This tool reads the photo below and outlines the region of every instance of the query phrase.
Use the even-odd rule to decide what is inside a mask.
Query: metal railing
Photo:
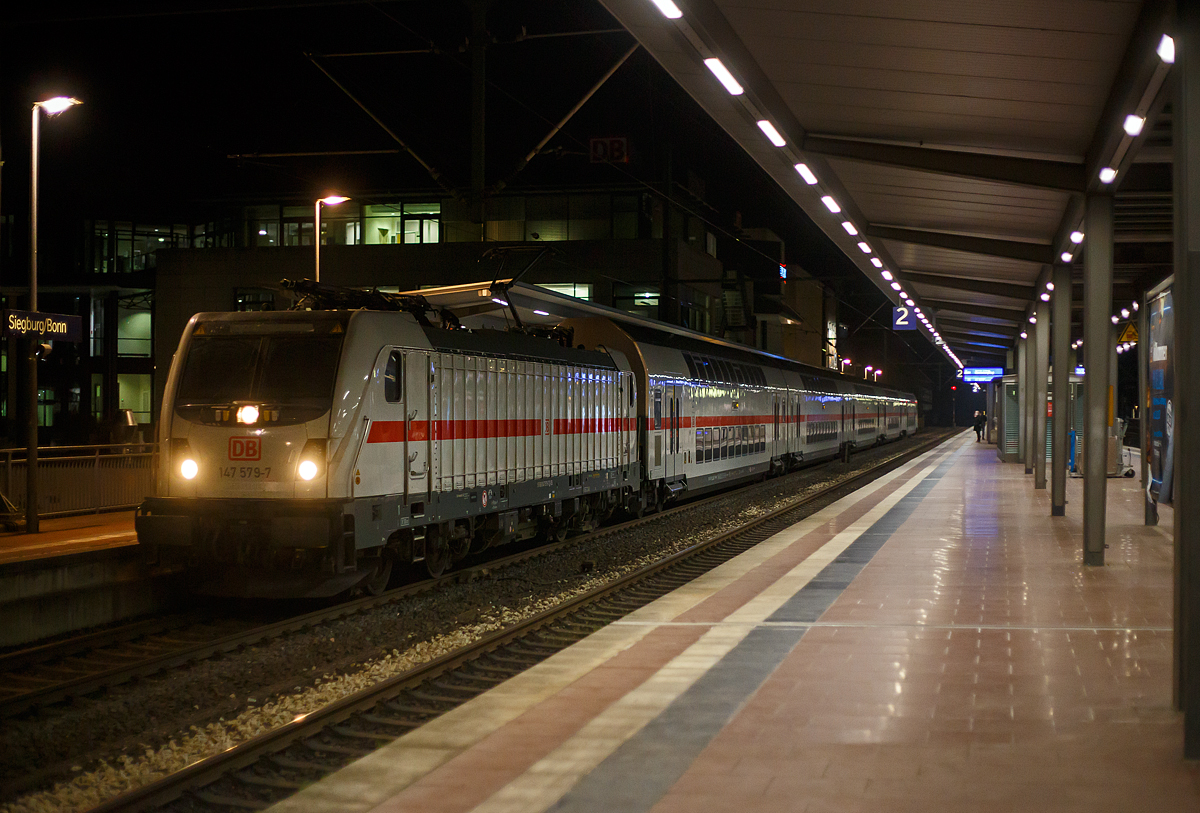
[[[99,445],[38,447],[38,516],[47,517],[134,508],[153,493],[157,451],[156,443],[127,443]],[[23,516],[26,504],[26,449],[0,449],[0,490],[10,506],[4,512],[16,511]]]

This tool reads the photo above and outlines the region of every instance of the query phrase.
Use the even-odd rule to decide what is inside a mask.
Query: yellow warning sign
[[[1120,343],[1129,342],[1134,342],[1138,341],[1138,333],[1136,327],[1131,323],[1126,325],[1118,340]]]

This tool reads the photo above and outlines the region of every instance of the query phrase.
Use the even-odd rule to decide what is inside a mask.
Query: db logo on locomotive
[[[253,437],[230,437],[229,442],[228,459],[233,460],[243,460],[256,461],[261,459],[261,446],[260,439]]]

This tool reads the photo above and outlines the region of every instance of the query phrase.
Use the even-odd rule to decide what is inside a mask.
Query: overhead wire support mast
[[[339,89],[379,126],[405,151],[421,165],[436,183],[457,199],[461,197],[461,193],[446,182],[441,172],[423,159],[399,136],[321,64],[313,53],[307,53],[303,54]]]

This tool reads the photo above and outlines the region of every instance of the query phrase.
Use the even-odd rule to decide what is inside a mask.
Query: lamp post
[[[877,382],[878,378],[882,373],[882,369],[877,369],[873,371],[874,378],[873,380]]]
[[[839,372],[845,373],[845,366],[851,363],[851,359],[847,358],[844,358],[840,360]]]
[[[350,198],[338,195],[331,195],[316,200],[314,210],[314,234],[315,256],[315,281],[320,282],[320,217],[322,204],[329,205],[336,205],[349,200]]]
[[[31,184],[30,191],[30,283],[29,310],[37,313],[38,191],[39,159],[39,128],[41,112],[52,117],[82,102],[74,98],[59,96],[32,104]],[[27,370],[29,379],[27,397],[26,518],[26,533],[37,533],[39,529],[37,481],[38,411],[37,339],[31,335],[28,342]]]
[[[864,368],[864,379],[868,378],[871,372],[875,368],[869,365]]]

